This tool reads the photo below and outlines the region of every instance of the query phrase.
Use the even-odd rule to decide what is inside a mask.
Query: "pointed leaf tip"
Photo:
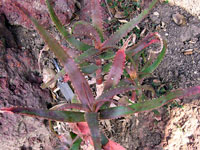
[[[116,54],[112,65],[110,71],[108,75],[108,78],[105,83],[104,90],[106,90],[110,88],[114,85],[117,85],[120,79],[123,72],[126,57],[125,50],[127,47],[130,40],[130,38],[128,38],[124,44],[121,49],[118,50]]]

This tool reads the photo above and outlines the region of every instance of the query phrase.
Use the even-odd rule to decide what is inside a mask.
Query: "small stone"
[[[184,53],[184,55],[189,55],[193,54],[193,49],[190,49],[186,50],[182,53]]]
[[[159,13],[158,12],[154,12],[153,15],[158,16],[159,16]]]
[[[150,18],[152,21],[153,22],[156,24],[160,24],[161,19],[160,18],[158,14],[158,16],[153,14],[152,15],[151,13]]]
[[[185,25],[186,23],[186,18],[182,15],[178,13],[174,14],[172,16],[173,21],[178,25]]]

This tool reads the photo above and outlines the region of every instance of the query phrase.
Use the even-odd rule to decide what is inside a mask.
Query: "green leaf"
[[[103,53],[99,56],[100,58],[105,60],[109,60],[114,58],[115,54],[113,50],[107,50],[107,51]]]
[[[76,58],[75,57],[75,62],[80,64],[80,63],[90,59],[95,56],[101,53],[100,51],[94,48],[91,48],[89,49],[81,54],[81,55]]]
[[[99,127],[98,118],[98,113],[91,112],[87,112],[86,114],[85,112],[85,117],[87,121],[88,125],[89,126],[92,138],[95,150],[101,150],[101,136]]]
[[[200,93],[200,86],[195,86],[197,87],[193,87],[183,90],[179,90],[173,91],[166,95],[152,100],[148,100],[143,102],[132,104],[134,105],[124,106],[114,107],[106,109],[104,109],[100,110],[100,119],[113,119],[121,117],[125,115],[127,115],[140,112],[152,110],[160,107],[172,101],[177,98],[189,97],[190,96],[195,95],[199,95]]]
[[[77,49],[84,51],[87,50],[93,46],[91,46],[86,44],[74,38],[64,27],[61,23],[57,16],[56,15],[50,3],[52,1],[50,0],[46,0],[46,2],[50,15],[51,18],[54,23],[59,31],[67,41],[68,43],[72,45]]]
[[[111,67],[112,63],[109,63],[103,66],[103,71],[104,73],[108,73]]]
[[[163,59],[165,55],[167,47],[167,45],[165,41],[163,41],[163,46],[162,50],[155,61],[150,66],[146,66],[148,67],[142,69],[140,77],[141,78],[145,77],[145,75],[153,72],[159,65]]]
[[[80,112],[66,111],[62,111],[48,110],[33,108],[14,107],[9,107],[11,108],[1,108],[0,111],[3,112],[10,112],[19,114],[24,115],[35,117],[40,117],[46,119],[58,121],[65,122],[85,122],[84,113]]]
[[[98,66],[94,64],[89,64],[89,65],[82,67],[81,68],[82,72],[86,73],[87,74],[91,74],[95,72],[98,68]]]
[[[78,138],[73,144],[71,148],[69,149],[72,150],[80,150],[80,147],[82,140],[81,138]],[[70,133],[73,140],[74,138],[75,140],[75,138],[77,135],[73,133]]]
[[[158,0],[154,0],[150,3],[149,7],[144,10],[143,11],[142,13],[137,16],[137,17],[132,19],[127,23],[121,26],[119,30],[117,31],[112,35],[105,41],[104,42],[102,46],[102,50],[103,49],[107,48],[112,47],[116,44],[125,36],[139,23],[140,23],[155,5]]]

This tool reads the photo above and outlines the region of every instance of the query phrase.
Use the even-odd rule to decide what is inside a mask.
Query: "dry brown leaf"
[[[56,73],[53,69],[47,68],[43,68],[43,74],[42,72],[43,82],[46,83],[52,79],[50,78],[53,78],[56,74]],[[49,87],[50,88],[54,88],[56,86],[56,82],[52,83]]]

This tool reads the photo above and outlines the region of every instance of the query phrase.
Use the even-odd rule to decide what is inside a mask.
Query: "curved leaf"
[[[46,2],[50,15],[50,16],[52,20],[56,26],[57,28],[63,36],[67,41],[68,43],[72,45],[77,49],[84,51],[92,47],[92,46],[86,44],[74,38],[64,27],[61,23],[57,16],[56,15],[50,3],[52,1],[50,0],[46,0]]]
[[[129,33],[137,24],[141,22],[150,11],[157,2],[159,0],[152,0],[152,1],[149,6],[148,8],[144,9],[142,13],[137,16],[137,17],[132,19],[127,23],[121,26],[119,30],[117,31],[112,35],[105,41],[104,42],[102,46],[102,49],[109,48],[109,47],[113,47],[113,45],[117,44],[120,40],[121,39]]]
[[[63,111],[47,110],[32,108],[15,107],[12,107],[8,108],[1,108],[0,111],[3,112],[8,112],[20,114],[35,117],[40,117],[45,119],[56,120],[54,121],[69,122],[83,122],[85,121],[84,114],[85,113],[79,112],[67,111]]]
[[[153,72],[159,65],[163,59],[165,55],[167,47],[166,41],[163,41],[163,46],[162,50],[159,55],[158,55],[156,60],[149,66],[148,66],[141,71],[140,79],[141,78],[145,77],[145,75]]]
[[[197,87],[193,87],[183,90],[179,90],[173,91],[166,95],[152,100],[148,100],[144,102],[136,103],[132,105],[128,106],[123,106],[108,108],[109,109],[104,109],[100,110],[100,119],[113,119],[121,117],[125,115],[127,115],[140,112],[147,111],[154,109],[155,109],[164,105],[172,101],[177,98],[190,97],[188,96],[196,95],[200,94],[200,86],[195,86]]]
[[[160,40],[153,39],[153,41],[148,42],[148,40],[155,36],[155,33],[153,33],[146,36],[146,37],[140,40],[137,44],[132,46],[126,50],[126,55],[131,56],[133,56],[145,48],[154,43],[160,42]]]
[[[42,89],[44,89],[48,87],[53,83],[57,81],[60,77],[64,76],[66,73],[65,69],[64,68],[59,72],[52,78],[46,83],[43,83],[41,86]],[[87,74],[91,74],[95,72],[98,68],[97,65],[93,64],[88,64],[90,65],[81,67],[82,72]]]

